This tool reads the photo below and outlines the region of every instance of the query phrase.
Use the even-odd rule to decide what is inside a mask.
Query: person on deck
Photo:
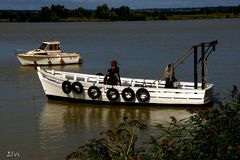
[[[109,69],[108,70],[104,78],[104,84],[113,85],[121,85],[121,83],[119,71],[119,67],[116,65],[118,64],[116,60],[112,60],[111,63],[111,68]]]
[[[175,83],[177,80],[175,77],[174,67],[173,64],[168,64],[165,70],[165,79],[166,83],[165,84],[165,88],[173,88],[177,87],[175,85]]]

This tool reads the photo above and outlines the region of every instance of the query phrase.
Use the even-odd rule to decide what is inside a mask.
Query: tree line
[[[53,5],[50,7],[42,7],[41,10],[28,11],[20,10],[22,11],[16,10],[0,10],[0,21],[17,22],[59,22],[72,21],[70,22],[79,21],[128,21],[151,20],[164,20],[173,19],[174,16],[180,16],[184,19],[191,19],[195,17],[187,17],[190,15],[194,16],[199,15],[205,15],[205,18],[207,18],[214,14],[222,15],[224,16],[220,18],[239,18],[240,8],[240,4],[239,6],[225,7],[210,7],[201,8],[169,9],[137,9],[133,10],[126,6],[122,6],[118,8],[109,8],[107,4],[97,6],[95,10],[88,10],[82,7],[75,9],[71,10],[66,8],[62,5]]]

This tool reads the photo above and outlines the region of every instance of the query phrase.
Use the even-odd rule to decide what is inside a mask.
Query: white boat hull
[[[80,63],[83,61],[82,60],[79,53],[73,52],[62,52],[60,49],[60,42],[56,41],[51,41],[47,42],[43,42],[41,46],[37,49],[29,50],[31,51],[26,52],[19,50],[16,51],[16,55],[22,65],[55,65],[74,64]]]
[[[200,82],[197,89],[194,89],[194,83],[190,82],[178,82],[178,88],[164,88],[165,81],[161,81],[161,82],[153,80],[139,79],[125,78],[121,78],[122,86],[116,86],[104,85],[103,82],[104,76],[101,76],[85,74],[64,72],[51,70],[43,70],[38,66],[38,75],[45,93],[49,97],[60,97],[64,99],[75,100],[86,100],[92,102],[120,103],[129,104],[164,104],[197,105],[203,105],[208,103],[212,101],[213,97],[213,84],[207,84],[206,88],[202,90]],[[72,84],[75,82],[79,82],[83,87],[83,92],[80,94],[78,94],[73,91],[67,94],[63,92],[62,85],[64,81],[68,81]],[[96,86],[101,92],[99,97],[94,99],[90,97],[88,89],[92,86]],[[137,94],[139,89],[143,88],[147,90],[149,94],[149,99],[146,101],[142,101]],[[111,88],[115,88],[119,93],[119,98],[112,100],[108,98],[107,93]],[[131,88],[134,92],[134,98],[130,100],[123,97],[123,90],[126,88]]]
[[[19,60],[22,65],[55,65],[72,64],[77,64],[81,63],[81,60],[80,55],[73,56],[59,57],[42,56],[27,56],[18,54],[17,56]]]

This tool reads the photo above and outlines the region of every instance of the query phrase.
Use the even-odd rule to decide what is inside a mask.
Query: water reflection
[[[41,114],[40,123],[39,127],[41,136],[44,136],[43,141],[47,137],[51,137],[57,134],[59,135],[55,138],[61,139],[64,138],[66,133],[69,131],[73,131],[82,130],[80,131],[104,130],[104,128],[110,128],[114,127],[122,120],[123,116],[127,116],[131,119],[137,119],[149,124],[153,124],[165,122],[170,121],[169,117],[174,116],[178,119],[182,119],[190,116],[191,114],[184,108],[176,109],[178,108],[163,108],[147,106],[148,107],[132,106],[117,106],[103,105],[79,103],[72,103],[56,101],[49,100],[45,105]]]
[[[68,128],[83,129],[85,130],[93,128],[97,126],[112,127],[116,124],[122,120],[123,116],[127,116],[131,119],[135,119],[140,120],[144,122],[151,123],[160,123],[170,121],[169,117],[174,116],[178,119],[188,118],[191,115],[186,108],[175,108],[160,106],[162,107],[142,106],[119,106],[103,105],[83,103],[74,103],[58,101],[49,100],[44,106],[41,118],[41,124],[45,126],[42,128],[49,128],[46,125],[52,126],[51,122],[55,124],[54,127],[58,127],[64,130]]]
[[[163,106],[159,107],[145,106],[120,106],[100,105],[96,104],[76,103],[48,100],[43,108],[39,121],[39,134],[40,146],[42,154],[47,156],[51,158],[51,154],[48,152],[64,153],[69,154],[72,150],[72,149],[77,147],[81,144],[88,143],[88,140],[99,137],[101,132],[107,129],[115,127],[122,120],[123,116],[127,116],[131,119],[141,120],[143,122],[150,125],[150,127],[158,123],[165,123],[170,121],[170,117],[174,116],[178,119],[183,119],[189,117],[191,114],[184,108],[172,108],[168,106],[167,108]],[[56,158],[54,154],[52,154],[52,158]],[[143,139],[148,137],[144,136]],[[147,132],[151,132],[149,129]]]

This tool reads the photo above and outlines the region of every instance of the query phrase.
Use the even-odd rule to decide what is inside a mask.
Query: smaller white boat
[[[23,66],[24,65],[55,65],[74,64],[78,64],[82,62],[82,60],[80,54],[78,53],[72,52],[74,53],[61,52],[60,47],[60,42],[58,41],[49,41],[47,42],[43,42],[41,46],[37,49],[31,50],[27,52],[23,52],[17,51],[16,53],[17,57]]]

